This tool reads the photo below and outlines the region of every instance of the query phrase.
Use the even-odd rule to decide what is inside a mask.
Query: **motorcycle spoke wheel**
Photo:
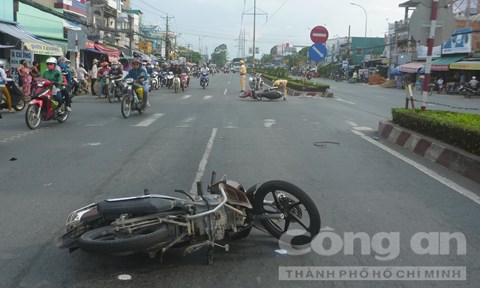
[[[129,96],[125,96],[122,100],[121,107],[121,111],[124,118],[128,118],[130,116],[132,108],[131,106],[132,106],[131,100]]]
[[[278,214],[283,213],[284,219],[272,219],[260,220],[260,222],[269,233],[273,236],[280,239],[284,233],[290,231],[295,232],[290,240],[290,244],[299,245],[303,245],[311,242],[314,237],[319,233],[321,225],[320,214],[314,202],[303,190],[292,184],[284,181],[276,180],[263,183],[257,190],[254,196],[253,206],[256,215],[261,215]]]
[[[109,87],[107,95],[108,99],[109,102],[112,103],[114,102],[115,96],[115,87]]]
[[[37,105],[32,105],[27,108],[25,116],[26,123],[29,128],[33,130],[37,128],[39,125],[41,121],[40,117],[37,117],[40,107]]]
[[[153,226],[135,230],[131,233],[116,232],[112,226],[108,226],[95,229],[82,234],[79,240],[79,247],[83,250],[87,252],[110,254],[125,255],[143,252],[147,251],[155,245],[157,249],[158,245],[168,240],[169,233],[166,225],[162,224],[161,225]]]

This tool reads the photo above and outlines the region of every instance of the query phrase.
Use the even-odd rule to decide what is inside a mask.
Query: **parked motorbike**
[[[66,103],[65,98],[60,108],[59,103],[54,99],[57,89],[52,81],[42,78],[37,78],[37,86],[31,100],[28,104],[25,116],[26,123],[29,128],[33,130],[37,128],[42,121],[56,120],[60,123],[65,122],[69,116],[69,112],[66,108]]]
[[[174,83],[173,84],[175,76],[174,75],[172,71],[169,71],[166,77],[166,85],[168,89],[172,88]]]
[[[204,90],[208,85],[209,83],[208,73],[206,72],[202,72],[200,79],[200,84]]]
[[[113,103],[115,99],[118,99],[118,101],[121,101],[122,97],[122,91],[125,87],[125,84],[123,79],[121,79],[123,75],[119,75],[113,76],[115,75],[110,75],[110,80],[107,89],[107,96],[109,103]]]
[[[5,85],[8,90],[11,97],[12,107],[14,110],[18,111],[22,111],[26,106],[26,102],[23,93],[21,89],[15,82],[12,78],[7,78],[6,81]],[[2,94],[0,101],[0,110],[3,109],[8,109],[7,99],[5,95]]]
[[[137,85],[134,85],[135,82],[133,78],[128,78],[124,80],[126,85],[122,92],[124,96],[123,97],[121,103],[121,112],[124,118],[128,118],[130,115],[132,110],[138,110],[139,114],[143,114],[147,108],[143,101],[143,95],[144,91],[141,83],[145,80],[141,78],[137,80],[136,79]]]
[[[310,197],[300,188],[288,182],[278,180],[268,181],[260,185],[254,185],[246,191],[240,183],[223,178],[216,183],[214,171],[206,193],[202,192],[202,184],[198,181],[196,195],[192,195],[182,190],[174,190],[185,195],[184,199],[163,195],[151,194],[145,188],[144,195],[117,199],[109,199],[91,204],[71,212],[66,221],[66,231],[55,239],[56,246],[73,252],[79,248],[86,252],[113,255],[126,255],[146,253],[152,258],[161,257],[171,248],[182,248],[185,255],[203,248],[207,250],[207,263],[213,263],[213,247],[219,247],[229,251],[228,240],[236,240],[246,238],[254,227],[267,232],[284,243],[296,247],[308,244],[319,233],[321,223],[319,211]],[[295,229],[296,233],[291,236],[285,232]]]

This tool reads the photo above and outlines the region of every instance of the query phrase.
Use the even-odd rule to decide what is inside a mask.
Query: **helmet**
[[[94,59],[93,62],[95,64],[99,62],[97,59]]]
[[[239,62],[241,65],[244,64],[244,60],[240,60],[240,62]]]
[[[108,66],[108,62],[103,62],[102,65],[102,67],[107,67]]]
[[[67,60],[67,58],[63,56],[59,57],[57,61],[60,62],[66,62]]]
[[[139,59],[136,58],[132,60],[132,65],[135,64],[140,64],[141,63]]]
[[[477,78],[474,76],[473,75],[472,80],[475,80]]]
[[[50,63],[57,64],[57,59],[53,57],[51,57],[47,59],[46,62],[48,64]]]

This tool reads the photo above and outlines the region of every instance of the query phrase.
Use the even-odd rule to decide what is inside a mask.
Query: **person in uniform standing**
[[[245,92],[246,78],[247,70],[245,64],[243,60],[240,60],[240,76],[241,92]]]

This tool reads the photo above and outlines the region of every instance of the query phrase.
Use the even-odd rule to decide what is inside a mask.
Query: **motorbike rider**
[[[56,68],[57,64],[57,59],[53,57],[49,57],[46,61],[47,68],[42,75],[42,77],[53,82],[56,89],[53,89],[54,95],[55,100],[59,103],[58,107],[62,107],[63,101],[61,89],[57,89],[63,87],[62,86],[63,82],[63,78],[61,72]],[[62,112],[64,111],[60,111],[60,113]]]
[[[103,95],[104,90],[106,73],[110,73],[110,69],[108,66],[108,62],[103,62],[102,64],[102,68],[98,70],[98,80],[100,81],[99,84],[99,89],[98,94],[99,94],[98,98],[99,98],[103,96],[107,97],[105,96],[107,95]]]
[[[478,89],[477,88],[479,82],[474,75],[471,80],[469,82],[470,87],[474,89]]]
[[[68,64],[68,59],[62,56],[58,60],[58,66],[61,70],[61,74],[66,77],[66,84],[62,76],[62,80],[63,84],[60,90],[61,90],[62,96],[64,96],[66,103],[66,107],[67,111],[71,111],[71,104],[70,93],[73,83],[73,77],[72,73]]]
[[[241,92],[245,92],[246,78],[247,70],[245,65],[244,60],[240,60],[240,76]]]
[[[87,93],[88,93],[88,89],[86,79],[87,76],[88,78],[88,73],[85,69],[83,64],[79,64],[79,66],[76,71],[77,77],[78,80],[80,85],[77,88],[74,92],[76,94],[80,93],[79,92],[78,90],[83,90]]]
[[[143,102],[145,106],[146,107],[150,107],[150,105],[148,101],[148,88],[149,90],[148,81],[149,77],[147,71],[144,66],[142,68],[142,63],[137,59],[136,58],[132,60],[132,66],[133,66],[128,72],[125,78],[132,78],[137,81],[142,81],[138,84],[134,83],[143,87]]]
[[[6,86],[7,81],[7,77],[4,69],[2,68],[4,67],[0,67],[0,97],[2,93],[5,95],[7,102],[9,113],[14,113],[14,111],[12,107],[12,103],[11,96]]]

